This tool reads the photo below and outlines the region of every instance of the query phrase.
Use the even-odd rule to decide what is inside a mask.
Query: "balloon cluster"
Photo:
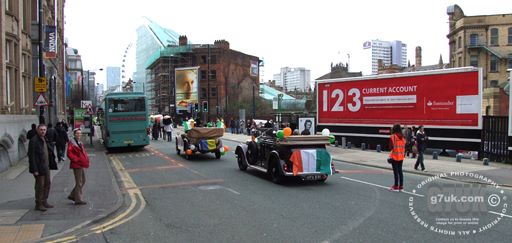
[[[325,127],[322,131],[322,135],[324,136],[328,136],[329,138],[329,142],[332,144],[336,143],[335,142],[335,136],[331,134],[330,135],[330,130],[326,128]]]
[[[277,138],[282,139],[282,138],[290,136],[292,133],[292,129],[289,127],[287,127],[282,130],[278,130],[276,134]]]

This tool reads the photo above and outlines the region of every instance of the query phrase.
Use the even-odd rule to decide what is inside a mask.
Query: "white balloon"
[[[192,150],[195,150],[195,145],[192,144],[188,147]]]
[[[322,130],[322,135],[325,136],[329,136],[330,134],[330,133],[329,129],[325,128]]]
[[[221,153],[224,152],[224,147],[221,147],[219,150]]]

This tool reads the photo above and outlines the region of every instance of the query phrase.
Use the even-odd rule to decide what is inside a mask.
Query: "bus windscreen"
[[[144,112],[145,110],[145,102],[144,98],[127,99],[127,98],[115,98],[110,100],[109,105],[109,109],[108,111],[113,113],[124,112]]]

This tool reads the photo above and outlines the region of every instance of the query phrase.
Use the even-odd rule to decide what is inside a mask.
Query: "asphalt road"
[[[236,146],[234,142],[224,141],[232,150],[218,161],[209,153],[188,161],[175,153],[174,142],[153,141],[150,146],[141,151],[111,154],[112,158],[120,162],[133,181],[137,189],[142,193],[143,199],[134,204],[133,218],[106,231],[102,234],[93,234],[79,241],[84,242],[414,242],[450,242],[459,241],[482,242],[511,242],[512,218],[493,214],[486,211],[501,212],[512,194],[510,190],[438,179],[419,187],[428,177],[405,174],[405,192],[391,192],[386,189],[392,184],[392,171],[338,162],[334,164],[341,173],[330,176],[325,183],[290,180],[281,185],[274,184],[261,172],[250,170],[243,172],[238,169],[233,151]],[[427,204],[439,194],[436,189],[441,188],[442,194],[470,192],[475,195],[485,195],[484,201],[476,209],[465,204],[442,204],[441,208],[429,208]],[[489,195],[497,195],[502,199],[497,206],[484,208]],[[489,227],[482,228],[496,218],[501,218]],[[504,213],[511,215],[512,207]],[[453,222],[441,225],[444,220]],[[460,223],[469,219],[472,223]],[[439,233],[435,229],[445,229]],[[425,228],[420,222],[428,224]],[[467,232],[468,236],[460,235]]]

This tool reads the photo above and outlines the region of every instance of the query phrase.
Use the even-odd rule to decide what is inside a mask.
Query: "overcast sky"
[[[187,35],[188,39],[196,44],[213,44],[214,40],[223,39],[229,41],[232,49],[264,59],[263,79],[268,80],[283,67],[304,67],[310,70],[312,80],[329,72],[331,62],[350,62],[350,71],[362,71],[361,59],[363,41],[375,39],[390,41],[400,40],[408,45],[408,60],[414,65],[414,51],[416,46],[422,46],[423,65],[437,64],[440,56],[448,63],[448,17],[446,13],[446,7],[457,3],[467,16],[512,13],[512,4],[505,0],[461,0],[456,2],[441,0],[372,0],[360,1],[320,0],[263,0],[255,1],[233,0],[189,0],[185,1],[161,0],[67,0],[65,7],[65,35],[71,47],[78,49],[82,57],[84,68],[93,70],[110,66],[121,66],[125,50],[130,42],[134,45],[128,54],[127,73],[130,78],[134,69],[136,34],[136,28],[143,23],[142,16],[146,16],[162,26],[173,30],[182,35]],[[98,74],[98,81],[104,83],[105,74]]]

